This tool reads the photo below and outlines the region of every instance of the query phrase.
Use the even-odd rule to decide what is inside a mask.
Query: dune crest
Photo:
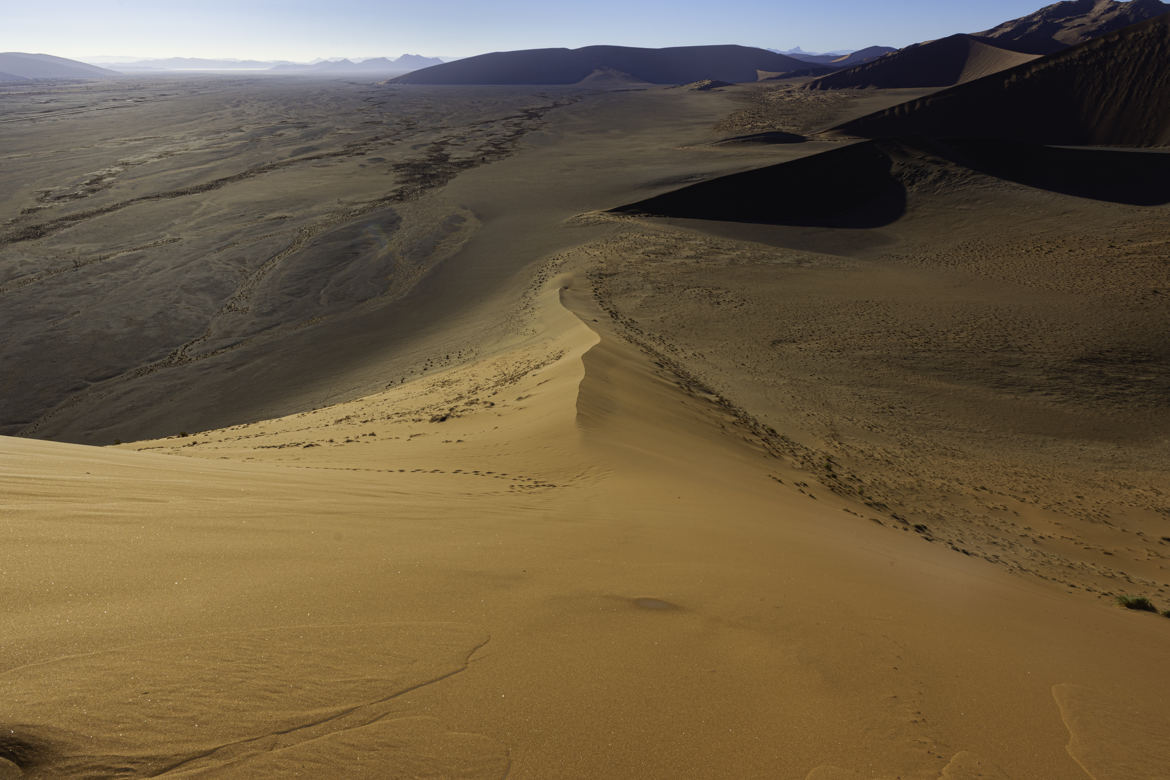
[[[1116,0],[1065,0],[1045,7],[1031,14],[1005,22],[993,28],[973,35],[996,45],[1026,53],[1045,55],[1079,44],[1121,28],[1162,15],[1170,11],[1170,5],[1157,0],[1129,0],[1121,3]]]
[[[758,71],[777,73],[804,71],[809,67],[808,63],[766,50],[742,46],[725,45],[678,47],[655,49],[617,46],[591,46],[578,49],[543,49],[490,53],[427,68],[393,79],[394,84],[577,84],[599,70],[620,72],[637,81],[661,84],[686,84],[706,79],[733,82],[756,81]]]
[[[689,773],[842,777],[860,773],[971,777],[976,768],[1005,764],[1021,775],[1073,769],[1051,701],[1051,678],[1073,679],[1075,670],[1100,669],[1113,702],[1146,695],[1161,636],[1118,610],[1085,608],[1045,587],[844,513],[859,506],[802,482],[797,466],[769,452],[745,420],[642,345],[622,339],[586,276],[603,244],[585,244],[551,259],[526,316],[543,327],[490,360],[453,368],[349,404],[221,431],[134,445],[138,452],[0,438],[5,488],[20,513],[12,529],[19,539],[40,533],[41,544],[20,554],[17,573],[45,563],[42,554],[86,524],[112,547],[102,566],[63,565],[53,576],[113,608],[60,621],[73,607],[49,598],[13,634],[26,664],[5,671],[4,720],[30,750],[6,752],[33,773],[85,775],[117,766],[139,773],[217,770],[272,775],[339,762],[376,776],[387,765],[474,776],[546,777],[553,767],[580,776],[669,777]],[[117,606],[151,579],[162,561],[172,562],[165,591],[184,594],[163,617]],[[91,649],[75,656],[43,655],[66,632]],[[155,634],[161,617],[174,639],[127,642],[126,637]],[[565,701],[604,701],[592,716]],[[337,621],[305,622],[323,609]],[[100,484],[105,498],[80,504]],[[711,728],[720,740],[694,739]],[[230,707],[215,692],[233,690]],[[226,629],[258,619],[249,631]]]
[[[919,135],[960,138],[988,138],[1057,144],[1147,146],[1170,145],[1170,15],[1163,16],[1125,28],[1067,50],[907,103],[840,125],[842,131],[870,137]]]
[[[946,87],[964,83],[1034,60],[1036,55],[1023,54],[999,48],[967,35],[955,35],[939,40],[910,46],[857,66],[815,79],[805,86],[809,89]]]

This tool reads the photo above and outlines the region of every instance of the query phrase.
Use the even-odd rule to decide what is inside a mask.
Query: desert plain
[[[1170,276],[1166,165],[1159,151],[1044,147],[1068,174],[1057,182],[1035,173],[1035,149],[853,137],[837,127],[930,90],[808,90],[790,81],[699,89],[604,82],[570,87],[446,87],[300,79],[192,76],[6,89],[0,123],[5,189],[0,195],[0,525],[1,529],[0,777],[327,777],[1160,778],[1170,766],[1170,619],[1118,608],[1115,596],[1142,596],[1170,609]]]

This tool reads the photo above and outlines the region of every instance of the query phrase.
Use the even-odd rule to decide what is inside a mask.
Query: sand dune
[[[79,110],[68,95],[56,98],[49,113],[35,102],[6,116],[9,148],[24,155],[11,167],[0,250],[9,259],[0,290],[4,303],[0,317],[13,332],[0,350],[12,370],[3,377],[3,430],[106,443],[236,422],[218,417],[230,408],[235,416],[265,395],[263,407],[302,385],[344,372],[336,361],[349,359],[333,340],[362,352],[401,328],[371,321],[319,342],[321,374],[303,372],[295,355],[313,351],[314,333],[335,318],[428,317],[397,310],[395,302],[415,288],[431,269],[461,249],[479,226],[475,216],[459,204],[432,197],[458,173],[501,159],[559,98],[500,92],[483,103],[448,94],[441,105],[425,92],[401,97],[374,86],[299,86],[293,79],[241,86],[217,80],[184,83],[152,82],[152,92],[171,96],[127,102],[121,94],[76,96],[91,107]],[[194,375],[225,378],[252,365],[259,373],[225,392],[236,401],[225,405],[204,390],[174,405]],[[131,129],[136,123],[166,129],[145,140]],[[71,310],[88,321],[86,332],[72,335]],[[74,285],[88,286],[93,294],[79,302]],[[294,102],[312,103],[296,110],[295,127],[288,122]],[[56,152],[62,142],[77,144],[68,156]],[[237,368],[224,372],[208,367],[238,361]],[[59,128],[51,137],[42,130],[47,122]]]
[[[0,52],[0,80],[13,82],[51,80],[100,80],[120,78],[121,74],[114,71],[73,60],[44,54],[35,54],[15,52]]]
[[[905,201],[904,189],[891,173],[893,162],[886,145],[870,142],[856,144],[789,162],[697,183],[678,190],[614,209],[614,213],[771,224],[874,227],[894,221],[903,214]]]
[[[786,53],[787,55],[808,63],[838,67],[848,67],[875,59],[887,53],[897,51],[894,47],[880,46],[871,46],[846,54],[812,54],[798,51]]]
[[[928,181],[962,182],[980,173],[1040,189],[1088,199],[1145,206],[1170,204],[1170,154],[1057,148],[1033,144],[979,141],[930,142],[887,139],[857,143],[779,164],[704,181],[614,209],[610,213],[775,225],[842,227],[879,227],[894,222],[904,216],[908,191]],[[801,142],[800,136],[774,139],[766,135],[724,139],[719,144]]]
[[[724,407],[621,336],[579,275],[601,244],[553,258],[524,318],[533,334],[483,359],[344,405],[228,430],[140,444],[136,453],[12,439],[0,440],[13,541],[7,570],[37,588],[6,627],[2,755],[29,776],[201,774],[264,777],[299,772],[389,777],[435,774],[472,777],[870,776],[1072,776],[1080,765],[1152,778],[1169,757],[1161,659],[1168,621],[1086,602],[856,516],[871,510],[807,484],[794,464],[764,454],[764,442]],[[1141,734],[1141,750],[1116,751],[1115,744]]]
[[[1036,59],[1034,55],[1021,54],[987,44],[967,35],[955,35],[947,38],[911,46],[857,66],[818,78],[808,83],[809,89],[942,87],[965,83]]]
[[[399,78],[394,82],[407,84],[576,84],[598,69],[618,71],[643,82],[663,84],[683,84],[708,79],[736,82],[756,81],[758,71],[777,73],[800,71],[808,68],[807,63],[766,50],[740,46],[700,46],[653,49],[613,46],[592,46],[579,49],[544,49],[491,53],[423,69]]]
[[[886,54],[892,53],[898,50],[894,48],[886,46],[871,46],[831,60],[831,64],[841,68],[852,67],[856,65],[871,61]]]
[[[1170,6],[1158,0],[1130,0],[1124,3],[1113,0],[1066,0],[1045,7],[1031,14],[1005,22],[993,28],[973,35],[997,46],[1027,53],[1046,55],[1087,41],[1118,29],[1162,15],[1170,11]]]
[[[628,74],[609,68],[598,68],[575,84],[578,86],[590,88],[625,88],[649,85],[649,82],[642,81]]]
[[[923,778],[1160,778],[1170,761],[1166,617],[1121,609],[1113,597],[1134,594],[1170,610],[1165,474],[1170,468],[1167,185],[1162,155],[975,141],[842,141],[817,131],[908,97],[908,92],[810,91],[783,84],[719,89],[470,89],[185,79],[126,92],[88,86],[12,100],[1,125],[11,187],[2,193],[4,422],[23,433],[129,444],[108,448],[0,436],[6,605],[0,621],[0,777],[170,776]]]
[[[864,117],[840,126],[843,131],[868,137],[917,135],[964,138],[988,138],[1057,144],[1151,146],[1170,144],[1170,16],[1165,15],[1106,35],[1079,46],[994,75]]]

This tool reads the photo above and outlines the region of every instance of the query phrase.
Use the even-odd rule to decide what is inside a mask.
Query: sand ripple
[[[0,754],[32,776],[134,776],[230,769],[245,774],[288,774],[301,765],[317,774],[320,762],[333,760],[386,778],[397,774],[458,777],[498,777],[507,772],[507,752],[501,745],[478,735],[450,734],[436,720],[407,717],[388,718],[396,697],[463,671],[470,656],[489,639],[483,631],[460,623],[389,624],[361,626],[296,626],[173,640],[60,659],[18,668],[0,676],[6,695],[0,710]],[[300,746],[313,740],[312,760]]]

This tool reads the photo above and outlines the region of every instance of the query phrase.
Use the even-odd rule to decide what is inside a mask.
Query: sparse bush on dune
[[[1120,605],[1130,610],[1145,611],[1157,614],[1158,610],[1148,598],[1144,597],[1123,595],[1119,595],[1116,600]]]

